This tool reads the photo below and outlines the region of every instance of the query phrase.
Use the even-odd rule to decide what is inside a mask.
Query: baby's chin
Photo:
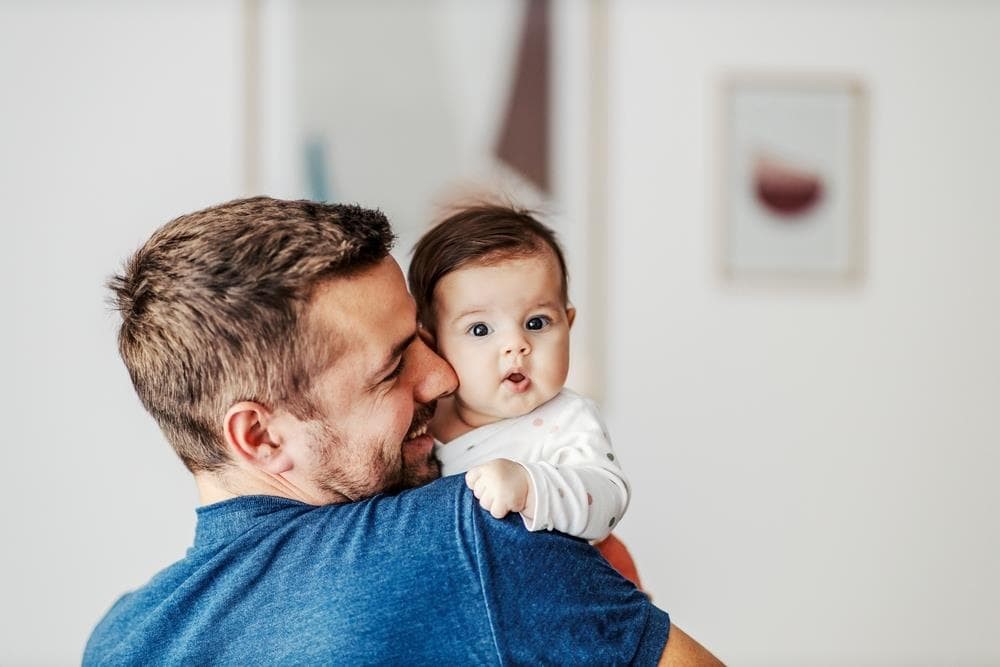
[[[508,395],[487,403],[466,402],[460,389],[457,395],[459,404],[464,406],[466,410],[473,412],[480,417],[480,425],[484,425],[505,419],[517,418],[530,413],[556,396],[560,391],[531,392],[523,394]]]

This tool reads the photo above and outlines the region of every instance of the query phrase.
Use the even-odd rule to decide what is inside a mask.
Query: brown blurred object
[[[550,192],[549,119],[550,41],[549,0],[529,0],[522,28],[516,68],[503,125],[496,151],[497,156],[533,183],[543,192]]]
[[[631,581],[641,590],[642,586],[635,563],[624,544],[612,533],[602,541],[594,545],[609,563],[623,576]]]

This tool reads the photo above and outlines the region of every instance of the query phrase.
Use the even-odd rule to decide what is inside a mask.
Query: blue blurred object
[[[307,194],[308,198],[314,201],[331,201],[331,191],[327,164],[326,145],[324,140],[319,137],[312,137],[305,142],[304,153],[306,172],[308,187]]]

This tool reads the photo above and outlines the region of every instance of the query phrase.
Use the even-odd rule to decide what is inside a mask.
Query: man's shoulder
[[[361,501],[361,507],[366,503],[381,512],[392,512],[416,508],[454,504],[459,502],[471,493],[466,484],[463,475],[454,475],[443,477],[421,486],[404,490],[394,494],[381,494],[369,499]]]
[[[338,516],[338,523],[347,525],[346,532],[370,534],[369,539],[391,538],[392,533],[404,533],[411,544],[431,545],[435,542],[449,542],[456,534],[456,530],[463,534],[476,529],[472,508],[479,509],[478,502],[465,482],[464,475],[459,474],[441,478],[428,484],[392,494],[381,494],[360,502],[349,504],[350,516],[345,513]]]
[[[494,519],[488,511],[481,508],[478,500],[466,484],[463,474],[442,478],[424,486],[405,491],[395,496],[387,496],[382,499],[394,504],[380,507],[380,511],[393,510],[387,513],[396,518],[416,535],[420,531],[425,531],[434,523],[439,530],[444,523],[446,529],[463,541],[464,547],[481,556],[491,556],[497,552],[497,546],[503,544],[502,551],[510,555],[528,551],[541,553],[553,550],[565,553],[565,541],[578,542],[588,548],[586,541],[556,532],[549,532],[542,535],[530,532],[517,513],[510,513],[503,519]]]

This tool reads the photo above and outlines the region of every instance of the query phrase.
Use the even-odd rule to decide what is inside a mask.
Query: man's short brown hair
[[[356,206],[256,198],[233,201],[177,218],[158,230],[126,263],[123,274],[109,280],[113,303],[123,318],[118,338],[119,350],[139,396],[189,471],[217,471],[230,461],[222,435],[223,419],[231,404],[250,399],[272,408],[285,408],[303,420],[318,415],[309,393],[313,377],[332,362],[338,345],[303,316],[315,288],[331,278],[350,276],[385,259],[395,239],[384,214]]]
[[[417,306],[418,319],[424,327],[433,333],[435,329],[434,292],[437,285],[444,276],[469,264],[490,265],[509,259],[534,256],[551,250],[557,260],[561,274],[562,285],[561,294],[564,305],[568,305],[568,274],[564,257],[554,232],[536,219],[532,211],[502,205],[485,203],[464,208],[447,217],[424,235],[415,246],[408,274],[409,287]]]

